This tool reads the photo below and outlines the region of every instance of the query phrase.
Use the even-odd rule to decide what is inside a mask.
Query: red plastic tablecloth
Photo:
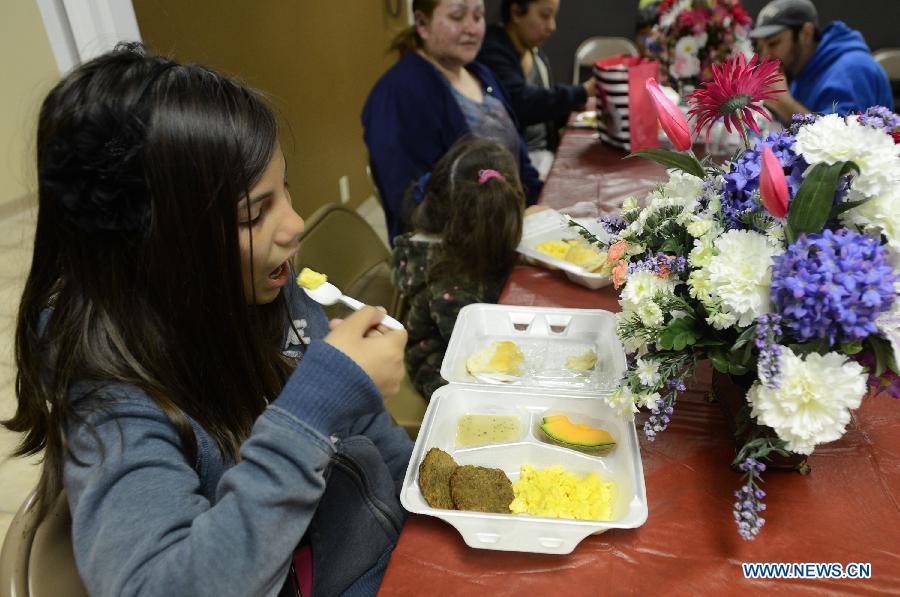
[[[585,539],[572,554],[562,556],[481,550],[467,547],[455,529],[438,519],[411,514],[391,559],[380,595],[625,595],[726,595],[786,592],[809,595],[863,594],[872,595],[900,595],[900,403],[888,398],[866,399],[841,440],[818,448],[810,458],[811,475],[769,470],[764,476],[767,495],[766,525],[754,543],[739,538],[732,517],[733,495],[742,478],[728,467],[735,447],[718,405],[708,403],[709,371],[704,370],[678,402],[671,424],[654,443],[647,442],[640,431],[645,416],[637,419],[649,508],[648,522],[636,530],[613,530]],[[622,153],[595,143],[590,131],[568,130],[542,196],[542,202],[556,208],[592,198],[603,208],[630,194],[641,195],[663,177],[661,168],[640,160],[621,160]],[[562,274],[520,265],[513,272],[500,300],[506,304],[618,309],[612,289],[592,291],[569,282]],[[744,579],[741,562],[774,562],[871,563],[871,578],[856,580]]]

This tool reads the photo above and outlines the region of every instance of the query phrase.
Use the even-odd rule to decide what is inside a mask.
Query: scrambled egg
[[[616,488],[612,482],[604,481],[594,472],[584,478],[580,478],[559,465],[540,470],[528,465],[523,464],[520,469],[520,479],[513,484],[515,498],[509,507],[512,513],[526,513],[534,516],[588,520],[610,520],[612,516],[612,504]]]
[[[586,271],[609,275],[607,259],[607,253],[599,251],[595,246],[574,240],[553,240],[542,242],[535,247],[536,250],[557,259],[563,260],[580,266]]]
[[[569,243],[577,241],[551,240],[539,244],[534,248],[538,251],[560,260],[564,260],[567,253],[572,245]]]
[[[298,276],[297,283],[300,287],[311,290],[319,287],[327,281],[327,276],[323,274],[314,271],[308,268],[303,268]]]
[[[524,354],[518,346],[512,341],[495,341],[488,347],[472,354],[466,361],[466,370],[473,375],[483,373],[499,373],[517,376],[521,373],[521,366],[524,361]]]
[[[597,355],[593,349],[590,349],[582,355],[571,355],[566,358],[566,366],[569,370],[584,372],[593,370],[597,362]]]

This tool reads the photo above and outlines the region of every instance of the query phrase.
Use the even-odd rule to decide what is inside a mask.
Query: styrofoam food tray
[[[441,376],[450,383],[511,383],[522,386],[553,388],[592,392],[596,394],[612,392],[619,384],[626,369],[624,351],[616,333],[616,316],[611,312],[600,310],[527,307],[489,304],[471,304],[460,310],[442,363]],[[491,375],[471,376],[466,369],[466,359],[475,352],[489,347],[494,341],[512,340],[521,348],[525,356],[522,376],[518,378],[504,378],[504,382]],[[584,354],[589,349],[593,349],[597,355],[597,363],[593,371],[581,373],[566,368],[566,357]]]
[[[553,268],[562,270],[571,281],[594,290],[611,284],[610,276],[585,271],[581,266],[556,258],[536,250],[536,246],[543,242],[553,240],[568,240],[578,238],[577,230],[566,224],[563,216],[555,210],[546,210],[527,216],[524,221],[522,238],[517,248],[517,252],[532,260]],[[595,218],[572,218],[604,242],[609,237]]]
[[[588,535],[601,533],[614,528],[637,528],[647,520],[648,507],[641,458],[633,417],[621,418],[601,400],[544,390],[452,384],[438,389],[431,398],[406,473],[401,493],[401,502],[408,511],[438,517],[455,527],[469,546],[486,549],[557,554],[568,554]],[[418,485],[418,468],[429,449],[436,447],[450,454],[460,466],[468,464],[502,469],[514,484],[519,477],[521,464],[528,464],[540,470],[557,464],[582,477],[594,471],[615,485],[612,520],[594,521],[538,517],[522,514],[496,514],[433,508],[427,503]],[[616,448],[604,456],[593,456],[551,444],[543,438],[539,427],[543,416],[564,414],[574,421],[590,424],[608,430],[617,442]],[[466,448],[455,448],[455,437],[458,419],[467,414],[520,416],[522,433],[519,441]]]

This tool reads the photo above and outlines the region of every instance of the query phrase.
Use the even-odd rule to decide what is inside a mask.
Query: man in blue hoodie
[[[821,32],[818,27],[817,10],[810,0],[773,0],[760,11],[755,27],[750,33],[750,37],[756,40],[759,54],[780,60],[787,80],[781,80],[781,87],[784,91],[765,104],[782,122],[789,123],[792,115],[812,112],[845,114],[865,111],[869,106],[880,105],[893,109],[893,98],[888,76],[873,57],[861,34],[849,28],[842,21],[834,21]]]

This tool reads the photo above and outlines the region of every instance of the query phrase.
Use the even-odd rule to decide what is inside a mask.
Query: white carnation
[[[721,302],[723,313],[735,315],[739,326],[748,326],[757,316],[771,311],[770,292],[772,258],[780,253],[781,249],[772,245],[765,235],[753,231],[741,230],[731,230],[716,239],[714,245],[717,253],[705,268],[712,288],[712,295]]]
[[[841,214],[841,219],[844,224],[853,224],[868,230],[875,230],[886,237],[888,245],[895,251],[900,252],[900,182],[899,182],[885,193],[872,198],[860,205]]]
[[[694,216],[686,227],[687,230],[690,235],[695,238],[699,238],[708,233],[712,229],[713,221],[711,218],[705,218]]]
[[[852,188],[866,197],[873,197],[886,194],[897,183],[900,172],[900,145],[894,144],[893,139],[882,131],[862,125],[856,117],[843,118],[835,113],[820,118],[814,123],[801,127],[796,137],[796,141],[792,148],[797,154],[802,154],[811,167],[821,163],[832,164],[842,161],[853,161],[860,169],[860,173],[853,179]]]
[[[689,254],[689,262],[692,267],[699,268],[706,266],[711,262],[716,253],[714,245],[715,236],[710,233],[700,238],[695,239],[693,247]]]
[[[809,455],[817,444],[833,441],[841,438],[851,417],[850,410],[858,407],[866,391],[866,375],[860,365],[837,353],[818,354],[813,352],[804,359],[796,355],[788,348],[784,347],[779,361],[780,369],[780,388],[769,389],[757,382],[749,389],[748,398],[752,406],[751,415],[761,423],[774,429],[780,438],[786,442],[788,451]]]
[[[710,282],[708,272],[704,269],[699,269],[691,272],[687,280],[688,287],[690,296],[700,301],[705,304],[712,301],[712,285]]]
[[[876,318],[875,323],[881,333],[889,342],[891,346],[895,362],[900,364],[900,295],[893,302],[891,309],[882,313]]]
[[[683,205],[690,203],[694,203],[703,193],[703,187],[704,183],[703,179],[697,177],[679,170],[668,170],[669,179],[659,189],[650,193],[648,197],[651,201],[663,198],[677,199]]]

